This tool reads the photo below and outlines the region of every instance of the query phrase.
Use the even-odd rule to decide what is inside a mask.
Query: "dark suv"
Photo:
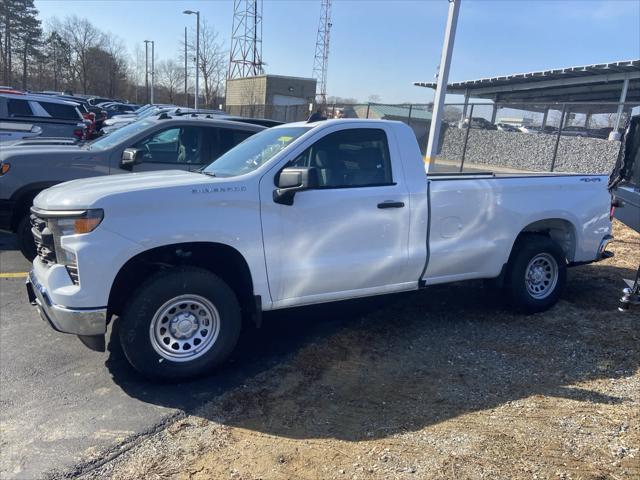
[[[142,171],[178,169],[196,171],[213,162],[221,155],[253,134],[265,129],[263,126],[200,116],[169,116],[165,114],[137,121],[88,144],[76,145],[34,144],[4,147],[0,152],[0,229],[9,230],[17,234],[20,247],[25,257],[32,259],[36,255],[29,219],[33,198],[44,189],[65,181],[95,176]]]

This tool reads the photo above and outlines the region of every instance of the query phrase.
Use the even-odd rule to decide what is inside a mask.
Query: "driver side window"
[[[293,161],[289,166],[300,167],[314,167],[318,169],[319,188],[338,188],[392,185],[392,176],[387,138],[383,129],[360,128],[343,130],[329,134],[318,141]]]
[[[137,143],[134,147],[143,151],[142,158],[142,163],[163,163],[196,164],[201,163],[201,159],[203,148],[203,136],[200,128],[187,126],[182,128],[178,127],[162,130]]]

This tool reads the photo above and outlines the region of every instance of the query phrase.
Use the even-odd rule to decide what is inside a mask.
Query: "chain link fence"
[[[632,108],[638,104],[605,102],[567,103],[452,103],[445,105],[439,152],[435,160],[435,171],[454,172],[488,170],[499,172],[549,172],[606,173],[611,171],[620,147],[619,136]],[[326,118],[343,118],[380,119],[401,121],[411,127],[417,139],[422,155],[425,154],[432,117],[432,104],[391,104],[373,103],[343,104],[335,103],[322,107]],[[259,105],[227,106],[227,113],[248,117],[268,118],[284,122],[305,121],[312,112],[308,105]]]

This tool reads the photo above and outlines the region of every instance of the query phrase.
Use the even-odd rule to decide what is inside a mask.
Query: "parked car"
[[[609,188],[612,194],[612,203],[611,212],[613,216],[640,234],[640,107],[634,107],[629,123],[624,133],[617,161],[610,178]],[[640,265],[634,280],[626,280],[627,286],[623,291],[620,307],[620,311],[626,311],[632,306],[640,306]]]
[[[496,124],[497,130],[507,132],[520,132],[520,131],[516,126],[504,123],[498,123]]]
[[[139,107],[138,105],[134,105],[121,103],[106,103],[97,105],[107,112],[107,117],[110,118],[116,115],[132,113],[136,111]]]
[[[96,106],[102,103],[109,102],[116,102],[125,103],[120,100],[112,99],[101,97],[92,97],[88,99],[89,104],[96,105]]]
[[[578,126],[567,126],[562,128],[561,136],[562,135],[567,136],[584,137],[588,137],[589,133],[586,128]]]
[[[77,104],[42,95],[26,95],[0,94],[0,120],[4,123],[26,124],[38,126],[42,129],[42,136],[61,137],[75,137],[79,139],[85,138],[86,128],[83,117],[78,109]]]
[[[519,131],[523,133],[547,134],[557,134],[557,128],[552,126],[547,125],[543,127],[542,126],[528,125],[524,125],[519,127]]]
[[[141,108],[132,113],[116,115],[104,121],[103,126],[101,130],[101,134],[108,134],[118,129],[135,121],[166,112],[174,112],[184,110],[190,110],[183,107],[178,107],[171,105],[149,105]]]
[[[479,117],[473,117],[471,120],[471,128],[477,128],[481,130],[496,130],[498,127],[485,118]],[[462,123],[462,127],[465,128],[469,126],[469,118],[465,118]]]
[[[73,179],[112,174],[156,170],[198,170],[212,162],[219,156],[248,137],[265,128],[260,126],[215,119],[182,117],[166,118],[151,117],[125,127],[109,135],[89,143],[74,145],[50,143],[3,147],[0,152],[0,165],[9,170],[0,177],[0,229],[16,232],[20,249],[27,258],[32,258],[36,255],[29,219],[32,200],[41,190],[56,184]]]
[[[275,126],[249,138],[200,172],[153,172],[130,176],[77,180],[45,190],[35,198],[32,212],[39,253],[27,282],[28,298],[55,330],[78,335],[87,346],[104,351],[106,326],[113,316],[119,316],[119,341],[130,364],[145,375],[178,380],[203,373],[222,363],[232,352],[239,337],[243,317],[259,323],[263,311],[426,288],[432,285],[474,279],[497,279],[516,308],[528,312],[546,311],[560,299],[568,265],[598,261],[610,239],[609,200],[605,176],[569,174],[427,174],[412,128],[398,121],[343,119]]]
[[[34,138],[40,136],[42,133],[42,128],[36,125],[28,123],[4,122],[0,120],[0,143],[4,147],[10,142],[22,140],[28,138]]]

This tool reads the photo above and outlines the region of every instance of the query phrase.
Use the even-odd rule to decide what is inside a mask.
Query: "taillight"
[[[610,211],[609,216],[610,220],[613,220],[616,208],[620,208],[624,206],[624,202],[615,197],[613,197],[611,203]]]
[[[84,136],[84,129],[78,128],[73,130],[73,136],[79,139],[80,140],[82,140]]]

